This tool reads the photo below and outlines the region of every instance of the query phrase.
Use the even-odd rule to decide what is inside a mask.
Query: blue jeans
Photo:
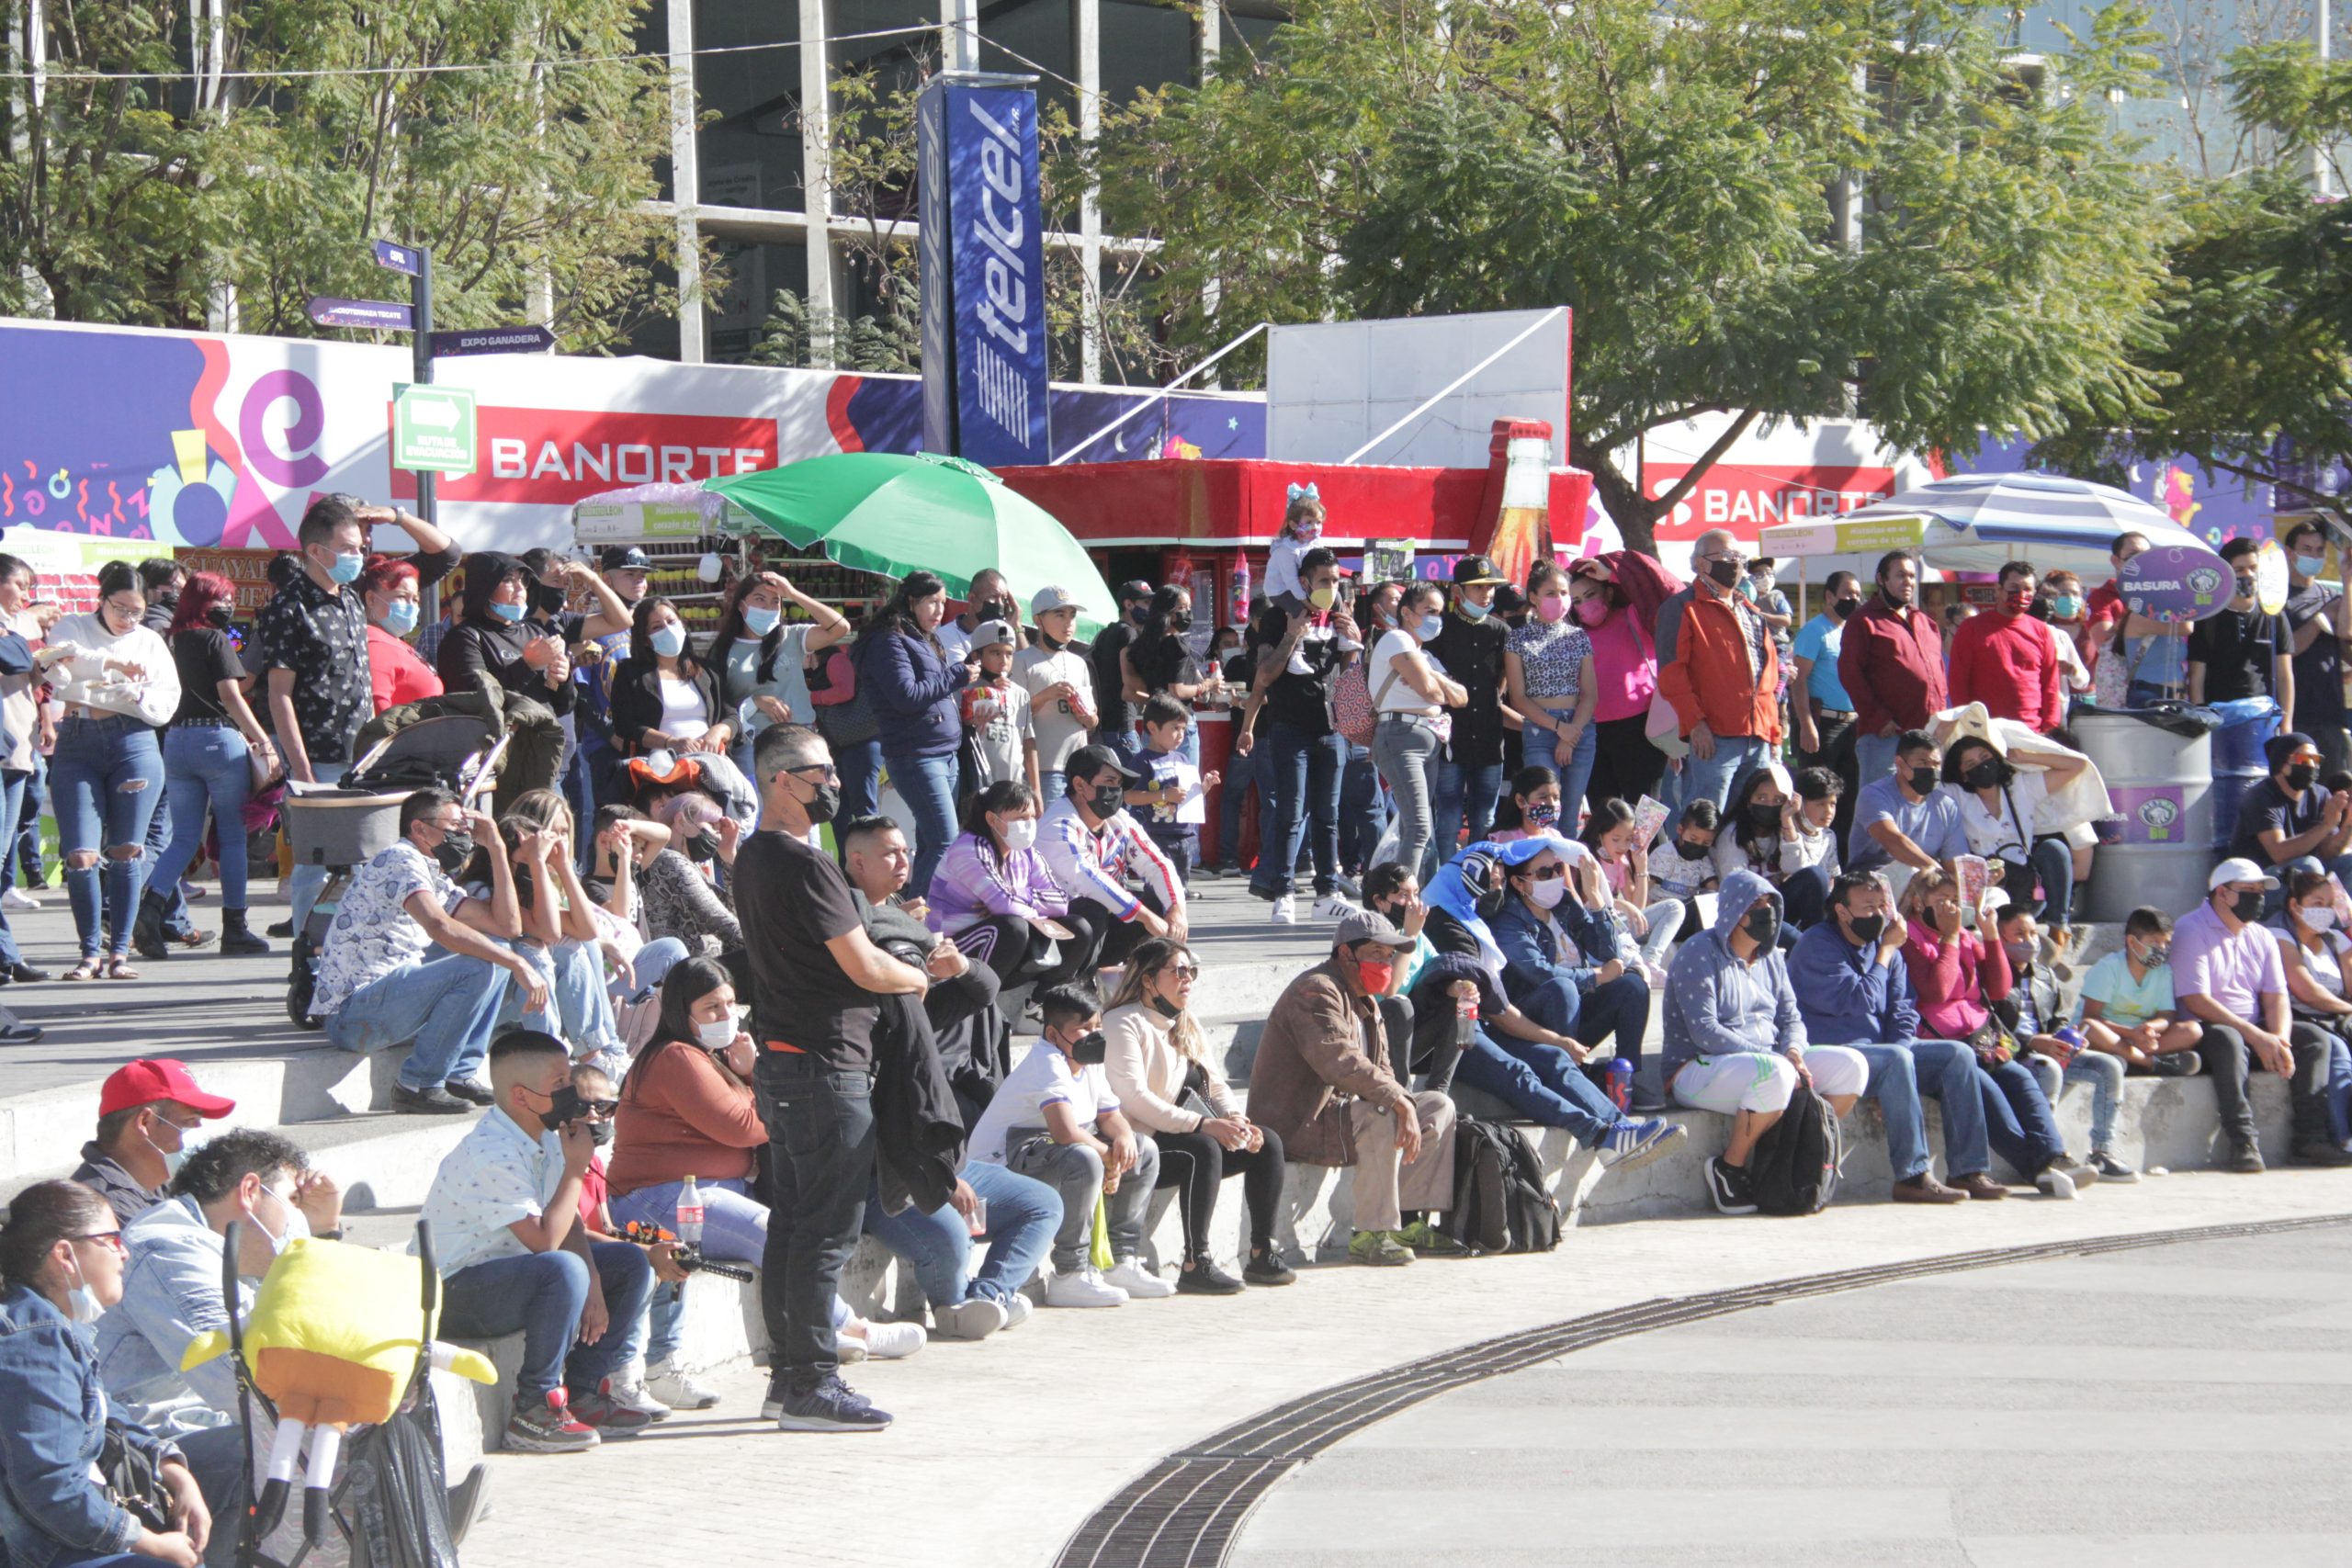
[[[2074,880],[2072,851],[2064,840],[2052,836],[2035,843],[2029,861],[2042,888],[2042,900],[2038,918],[2045,924],[2066,930],[2070,925]]]
[[[1241,824],[1246,800],[1260,777],[1260,759],[1254,750],[1250,755],[1229,754],[1223,769],[1219,811],[1218,866],[1228,870],[1240,868]],[[1272,829],[1271,815],[1261,798],[1260,809],[1261,837]]]
[[[15,886],[17,880],[19,829],[25,818],[36,775],[33,771],[0,770],[0,848],[6,852],[0,854],[0,893]],[[34,813],[36,842],[38,812]]]
[[[524,989],[508,986],[493,1028],[519,1022],[561,1038],[578,1056],[597,1051],[626,1054],[616,1025],[611,999],[603,976],[598,949],[592,943],[570,940],[548,949],[533,944],[520,949],[548,982],[548,1005],[541,1010],[526,1014]]]
[[[1339,859],[1339,806],[1347,750],[1346,741],[1336,733],[1316,735],[1280,721],[1271,723],[1254,749],[1260,753],[1261,791],[1271,780],[1275,829],[1271,835],[1261,829],[1261,846],[1250,890],[1268,899],[1292,893],[1292,873],[1304,842],[1313,852],[1314,890],[1318,897],[1335,891]]]
[[[970,1273],[971,1238],[966,1220],[948,1204],[928,1213],[910,1206],[895,1215],[886,1213],[870,1190],[865,1231],[911,1267],[932,1307],[950,1306],[976,1297],[1003,1303],[1027,1284],[1047,1255],[1063,1218],[1063,1201],[1054,1188],[998,1165],[968,1160],[959,1173],[986,1205],[988,1256],[977,1275]]]
[[[1466,818],[1470,842],[1479,841],[1490,831],[1503,781],[1502,764],[1469,766],[1441,757],[1434,769],[1434,810],[1431,843],[1424,858],[1419,879],[1425,887],[1439,867],[1450,862],[1457,852]]]
[[[769,1211],[747,1195],[747,1184],[741,1180],[719,1179],[696,1183],[705,1210],[702,1252],[706,1258],[721,1262],[758,1263],[764,1252]],[[668,1181],[608,1199],[608,1208],[616,1224],[625,1226],[633,1221],[675,1231],[677,1203],[684,1183]],[[649,1367],[670,1359],[676,1354],[683,1321],[683,1285],[657,1286],[649,1315],[644,1356]]]
[[[159,861],[169,845],[174,831],[168,784],[169,763],[166,756],[166,783],[163,795],[150,818],[143,842],[141,882],[142,891],[152,892],[160,887],[157,897],[162,906],[162,923],[173,936],[186,936],[196,930],[176,876],[168,882],[160,882],[155,874]],[[166,743],[170,732],[167,728],[158,739],[159,747]]]
[[[1380,775],[1368,751],[1361,755],[1352,747],[1343,770],[1340,813],[1340,864],[1358,872],[1367,868],[1387,824],[1389,807],[1384,795]]]
[[[2049,1057],[2034,1052],[2022,1058],[2034,1073],[2045,1099],[2054,1106],[2065,1084],[2089,1083],[2093,1089],[2091,1147],[2094,1152],[2110,1152],[2124,1085],[2125,1065],[2121,1058],[2109,1054],[2085,1050],[2064,1067]],[[2334,1045],[2338,1053],[2345,1048],[2340,1041]]]
[[[178,883],[200,848],[208,807],[218,827],[220,886],[224,908],[242,910],[247,907],[247,840],[242,812],[250,790],[249,747],[243,736],[230,726],[174,726],[165,731],[163,747],[171,824],[169,842],[152,871],[152,883],[176,895]]]
[[[1942,1109],[1946,1171],[1955,1178],[1984,1172],[1989,1162],[1973,1050],[1955,1042],[1916,1039],[1896,1043],[1842,1043],[1866,1058],[1871,1071],[1864,1093],[1880,1103],[1895,1180],[1906,1180],[1929,1169],[1921,1096],[1936,1098]]]
[[[152,727],[128,717],[69,718],[61,723],[51,769],[62,852],[68,860],[66,881],[84,960],[96,959],[101,944],[100,870],[96,863],[76,869],[71,857],[83,852],[103,858],[105,912],[112,926],[112,954],[127,955],[141,887],[144,836],[164,792],[164,766]]]
[[[591,764],[584,747],[576,741],[567,745],[559,784],[572,816],[579,864],[583,868],[592,864],[594,853],[592,832],[582,832],[582,825],[593,824],[596,804],[590,768]],[[571,739],[578,716],[566,716],[567,739]],[[741,769],[747,780],[752,776],[748,764]]]
[[[878,809],[880,774],[884,761],[878,738],[836,750],[833,760],[841,775],[842,804],[835,820],[847,820],[855,816],[871,815]],[[756,776],[749,774],[755,788],[759,788]]]
[[[1514,996],[1512,1000],[1527,1017],[1555,1033],[1565,1034],[1589,1047],[1614,1039],[1615,1054],[1640,1068],[1652,994],[1645,979],[1630,972],[1579,995],[1573,981],[1561,975]],[[1594,1066],[1605,1067],[1608,1063],[1597,1060]]]
[[[1711,799],[1720,813],[1726,806],[1730,795],[1740,780],[1772,756],[1772,749],[1759,737],[1716,737],[1713,757],[1703,761],[1693,752],[1683,760],[1683,784],[1679,806],[1683,808],[1702,796]]]
[[[1781,887],[1787,926],[1797,931],[1809,930],[1826,918],[1827,897],[1834,876],[1826,864],[1816,864],[1792,874],[1782,881]]]
[[[303,934],[311,910],[323,889],[329,874],[329,868],[322,864],[297,863],[286,884],[291,909],[290,920],[293,932],[298,938]],[[315,782],[322,785],[339,783],[347,772],[348,762],[313,762],[311,769]]]
[[[2352,1047],[2341,1037],[2330,1033],[2327,1040],[2328,1062],[2324,1097],[2331,1138],[2340,1145],[2352,1146]]]
[[[912,816],[916,846],[906,893],[909,897],[924,896],[936,865],[957,833],[956,802],[958,765],[956,754],[920,757],[886,752],[885,758],[892,784]]]
[[[1892,774],[1899,743],[1899,735],[1879,736],[1856,733],[1854,739],[1856,765],[1857,790],[1876,780]]]
[[[2014,1059],[1997,1067],[1978,1068],[1979,1096],[1991,1150],[2021,1177],[2030,1180],[2053,1160],[2064,1156],[2064,1149],[2051,1108],[2030,1067]]]
[[[1598,745],[1596,728],[1589,724],[1567,756],[1564,758],[1558,753],[1559,736],[1548,731],[1528,730],[1525,739],[1525,760],[1530,763],[1541,763],[1551,767],[1559,780],[1561,790],[1561,830],[1566,837],[1574,835],[1594,766]]]
[[[487,1048],[512,978],[509,971],[484,959],[430,949],[438,955],[394,970],[354,992],[324,1022],[325,1033],[338,1048],[360,1054],[411,1047],[398,1077],[401,1086],[415,1091],[474,1077],[486,1058]]]
[[[774,1356],[773,1388],[803,1393],[839,1369],[833,1307],[841,1275],[859,1239],[876,1152],[870,1076],[862,1071],[837,1071],[803,1054],[764,1052],[755,1069],[758,1100],[771,1139],[774,1214],[762,1260],[761,1302]]]
[[[647,1253],[631,1243],[591,1241],[589,1247],[609,1321],[606,1332],[594,1346],[574,1344],[593,1280],[587,1260],[566,1249],[494,1259],[460,1269],[446,1278],[440,1332],[449,1338],[488,1338],[522,1331],[526,1344],[516,1381],[516,1404],[537,1409],[560,1381],[573,1393],[591,1393],[634,1359],[638,1333],[651,1294],[653,1277]]]
[[[1453,1081],[1499,1099],[1538,1124],[1565,1130],[1585,1147],[1597,1147],[1620,1118],[1615,1105],[1582,1072],[1566,1051],[1542,1043],[1493,1037],[1480,1027],[1455,1066]]]
[[[690,954],[686,943],[678,937],[662,937],[643,943],[632,962],[634,987],[628,986],[617,969],[606,985],[607,994],[614,1004],[646,1000],[657,991],[671,968]]]

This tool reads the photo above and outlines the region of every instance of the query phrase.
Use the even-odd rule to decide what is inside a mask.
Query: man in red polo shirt
[[[1917,607],[1919,567],[1909,554],[1894,550],[1881,558],[1876,573],[1877,591],[1847,623],[1838,659],[1839,680],[1854,701],[1858,784],[1864,784],[1892,773],[1899,737],[1907,730],[1923,728],[1932,715],[1947,706],[1942,640],[1935,617]]]
[[[1999,569],[1996,609],[1963,621],[1953,635],[1948,681],[1951,704],[1982,703],[1993,717],[2015,720],[2041,733],[2059,726],[2065,716],[2061,668],[2052,626],[2029,614],[2037,585],[2037,572],[2030,563],[2012,560]]]

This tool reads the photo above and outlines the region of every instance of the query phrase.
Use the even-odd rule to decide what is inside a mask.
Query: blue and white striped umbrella
[[[1965,474],[1929,482],[1835,519],[1840,532],[1918,519],[1917,549],[1928,566],[1950,570],[1993,571],[2008,559],[2030,559],[2042,570],[2062,568],[2104,575],[2114,537],[2126,531],[2141,532],[2154,545],[2204,545],[2160,508],[2117,488],[2064,476],[2030,472]],[[1770,552],[1775,530],[1767,532],[1761,547]]]

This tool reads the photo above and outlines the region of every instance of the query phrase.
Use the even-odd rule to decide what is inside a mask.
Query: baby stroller
[[[468,806],[492,784],[508,737],[488,718],[451,714],[419,720],[394,732],[368,751],[338,784],[309,785],[288,782],[283,812],[296,863],[328,866],[331,875],[301,930],[294,933],[287,1008],[290,1020],[300,1029],[322,1026],[310,1012],[317,960],[353,870],[398,840],[400,807],[414,790],[435,785],[452,790]]]

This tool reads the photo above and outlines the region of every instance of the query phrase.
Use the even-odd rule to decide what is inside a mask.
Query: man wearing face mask
[[[1099,967],[1121,963],[1147,937],[1185,938],[1188,915],[1184,889],[1175,865],[1125,808],[1125,787],[1138,778],[1107,748],[1091,745],[1069,758],[1066,795],[1048,803],[1038,826],[1037,848],[1070,901],[1061,922],[1074,933],[1080,978],[1090,980]],[[1130,872],[1140,876],[1145,887],[1140,897],[1126,887]]]
[[[2065,709],[2061,664],[2052,626],[2030,614],[2035,598],[2038,573],[2030,562],[2009,561],[1999,569],[1995,611],[1964,620],[1954,633],[1949,663],[1950,703],[1955,706],[1979,701],[1993,717],[2011,719],[2042,733],[2064,722]]]
[[[2212,704],[2268,695],[2284,714],[2293,714],[2296,705],[2294,666],[2287,617],[2263,611],[2256,601],[2258,542],[2243,536],[2224,543],[2220,553],[2233,573],[2235,592],[2220,613],[2197,622],[2188,636],[2186,651],[2188,700],[2192,705]]]
[[[1825,608],[1799,630],[1792,645],[1794,676],[1792,705],[1800,767],[1826,767],[1842,778],[1845,786],[1835,828],[1841,840],[1850,823],[1851,803],[1860,784],[1855,748],[1855,705],[1840,677],[1840,657],[1847,623],[1863,604],[1859,579],[1851,571],[1834,571],[1825,584]]]
[[[980,628],[992,621],[1004,621],[1019,630],[1018,604],[1001,571],[986,567],[973,575],[965,610],[956,617],[943,622],[934,634],[953,664],[967,660]]]
[[[312,1168],[307,1153],[280,1134],[254,1128],[225,1131],[192,1154],[173,1179],[169,1195],[123,1230],[129,1256],[121,1303],[98,1323],[97,1347],[101,1377],[118,1413],[167,1437],[232,1424],[239,1409],[234,1374],[227,1359],[216,1359],[183,1372],[181,1359],[197,1336],[227,1326],[222,1289],[224,1240],[231,1224],[238,1225],[239,1313],[250,1307],[254,1285],[285,1247],[299,1238],[340,1236],[342,1196],[333,1179]]]
[[[1768,626],[1738,589],[1746,572],[1746,556],[1733,534],[1717,528],[1702,535],[1692,548],[1698,577],[1660,606],[1657,629],[1659,693],[1669,701],[1690,750],[1682,770],[1681,800],[1710,799],[1721,809],[1737,781],[1778,749],[1781,737],[1779,697],[1781,663]]]
[[[1235,740],[1236,750],[1257,758],[1261,798],[1271,795],[1274,809],[1250,886],[1252,895],[1268,902],[1272,923],[1295,923],[1293,875],[1302,844],[1310,845],[1314,868],[1314,919],[1337,918],[1351,907],[1339,890],[1339,809],[1348,747],[1337,728],[1332,692],[1337,672],[1363,650],[1351,615],[1340,607],[1340,571],[1334,552],[1318,545],[1299,557],[1307,602],[1293,610],[1274,606],[1259,618],[1257,644],[1262,650]],[[1268,715],[1261,741],[1256,728],[1261,708]]]
[[[1037,637],[1033,645],[1015,651],[1011,676],[1029,695],[1036,749],[1037,793],[1046,801],[1062,798],[1069,759],[1088,741],[1098,719],[1093,673],[1084,649],[1075,642],[1077,618],[1083,606],[1076,596],[1059,586],[1040,588],[1030,604]]]
[[[1453,1206],[1454,1111],[1442,1092],[1408,1090],[1391,1066],[1411,1050],[1408,1040],[1390,1044],[1377,999],[1390,992],[1396,962],[1417,943],[1385,915],[1360,909],[1339,922],[1330,958],[1294,979],[1268,1014],[1252,1067],[1247,1103],[1251,1119],[1281,1140],[1289,1162],[1352,1168],[1350,1261],[1371,1266],[1410,1265],[1418,1253],[1457,1253],[1460,1247],[1422,1219],[1406,1224],[1404,1213],[1448,1211]]]
[[[1901,736],[1892,775],[1879,778],[1862,787],[1857,799],[1846,856],[1847,869],[1859,872],[1890,867],[1890,879],[1897,892],[1915,872],[1948,863],[1969,852],[1962,810],[1953,792],[1938,787],[1943,753],[1931,734],[1914,729]]]
[[[234,1111],[235,1101],[200,1090],[183,1062],[169,1058],[134,1060],[108,1076],[102,1086],[96,1137],[82,1149],[82,1162],[70,1178],[99,1193],[125,1225],[162,1200],[168,1183],[204,1140],[202,1122],[225,1117]]]
[[[2305,520],[2290,528],[2282,539],[2290,567],[2290,589],[2284,614],[2290,638],[2296,702],[2290,716],[2293,728],[2312,736],[2320,747],[2324,773],[2344,768],[2349,760],[2342,680],[2344,650],[2352,645],[2352,600],[2332,584],[2318,581],[2327,563],[2327,533],[2317,521]]]
[[[466,808],[447,790],[429,788],[412,793],[400,808],[401,839],[358,868],[343,897],[322,954],[311,1005],[337,1047],[364,1054],[410,1047],[392,1096],[395,1110],[431,1114],[462,1114],[472,1105],[490,1104],[490,1091],[475,1080],[510,984],[521,987],[527,1013],[542,1013],[548,1004],[548,983],[530,961],[507,945],[521,934],[521,917],[503,840],[490,817]],[[477,839],[489,853],[492,897],[469,898],[451,879],[474,854]]]
[[[2210,875],[2208,899],[2177,920],[2171,947],[2174,985],[2180,1010],[2204,1025],[2199,1051],[2215,1089],[2229,1170],[2257,1174],[2265,1169],[2248,1092],[2249,1074],[2257,1067],[2289,1079],[2294,1142],[2299,1152],[2325,1127],[2326,1035],[2313,1023],[2293,1021],[2282,956],[2274,934],[2261,925],[2266,897],[2280,885],[2249,859],[2225,859]]]
[[[2352,869],[2352,794],[2332,792],[2318,783],[2322,750],[2311,736],[2289,731],[2266,741],[2266,756],[2272,769],[2267,776],[2245,789],[2228,852],[2275,873],[2301,858],[2309,857],[2343,876]]]
[[[1431,851],[1422,857],[1430,873],[1452,857],[1464,825],[1474,843],[1487,835],[1501,795],[1506,729],[1503,715],[1505,649],[1513,630],[1492,607],[1505,581],[1488,557],[1469,555],[1455,563],[1453,593],[1435,637],[1426,644],[1428,656],[1464,691],[1466,701],[1450,710],[1450,736],[1439,746],[1431,771]],[[1581,800],[1566,804],[1571,823]],[[1371,672],[1375,685],[1385,669]]]
[[[1840,682],[1853,699],[1857,780],[1862,787],[1885,777],[1894,764],[1899,736],[1922,728],[1948,705],[1942,637],[1934,617],[1918,606],[1919,567],[1905,551],[1890,551],[1880,558],[1875,578],[1877,592],[1848,619],[1838,660]]]

